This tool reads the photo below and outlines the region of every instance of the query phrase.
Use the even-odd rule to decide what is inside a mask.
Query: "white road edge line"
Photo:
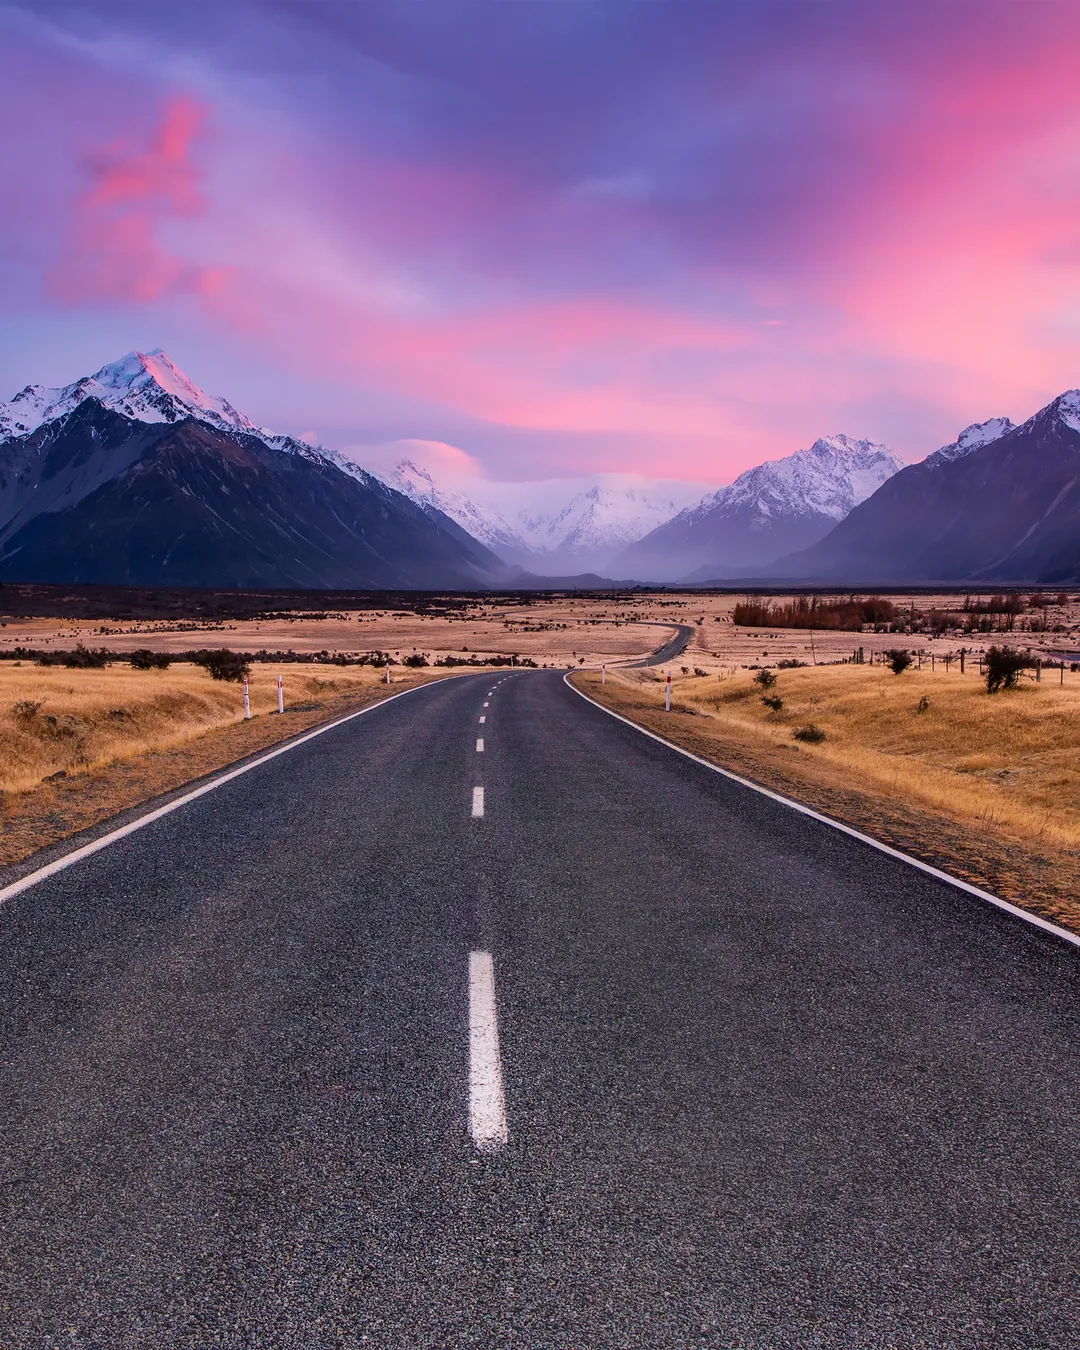
[[[483,738],[478,738],[476,742],[476,752],[484,752],[484,742]]]
[[[469,956],[469,1129],[475,1147],[482,1152],[495,1152],[506,1146],[508,1134],[499,1039],[492,955],[485,951],[472,951]]]
[[[69,852],[0,890],[0,905],[90,855],[158,820],[219,787],[285,753],[356,718],[378,710],[399,698],[432,686],[440,680],[414,686],[306,733],[233,770],[227,772],[162,806]]]
[[[485,813],[484,790],[483,786],[477,786],[473,788],[472,805],[472,816],[475,818],[483,817]]]
[[[574,686],[567,673],[563,678],[564,684],[583,699],[610,716],[701,766],[753,791],[864,843],[882,853],[917,869],[1002,910],[1080,949],[1080,937],[1043,918],[948,873],[888,845],[860,831],[781,794],[741,777],[702,758],[606,707]]]

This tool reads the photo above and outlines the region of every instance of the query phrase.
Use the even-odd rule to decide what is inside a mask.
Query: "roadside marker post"
[[[606,684],[606,663],[602,662],[601,669],[602,680],[602,684]]]
[[[278,711],[282,715],[284,711],[283,690],[283,681],[280,673],[277,677]]]
[[[671,707],[671,674],[669,670],[666,676],[666,695],[665,710],[670,713]]]
[[[243,682],[243,696],[244,716],[246,720],[250,720],[251,716],[249,690],[248,680],[245,678]]]
[[[386,666],[386,672],[385,683],[389,685],[391,681],[390,668],[389,661]]]

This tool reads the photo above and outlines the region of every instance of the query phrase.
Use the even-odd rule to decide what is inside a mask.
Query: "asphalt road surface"
[[[457,678],[413,692],[281,755],[28,889],[0,908],[0,1344],[7,1350],[157,1350],[164,1348],[485,1347],[932,1350],[1080,1346],[1080,953],[987,904],[692,763],[587,704],[552,671]]]
[[[654,667],[674,660],[684,652],[690,641],[694,631],[691,625],[676,624],[677,632],[676,636],[663,646],[649,656],[639,660],[622,663],[628,668]]]

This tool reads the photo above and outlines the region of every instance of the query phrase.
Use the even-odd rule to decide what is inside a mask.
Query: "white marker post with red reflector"
[[[282,715],[284,711],[283,692],[283,681],[280,673],[277,677],[278,711]]]
[[[243,682],[243,696],[244,716],[246,720],[250,720],[251,716],[249,690],[248,680],[245,678]]]
[[[601,669],[602,679],[602,684],[606,684],[606,663],[602,663]]]
[[[665,710],[670,712],[671,708],[671,674],[669,670],[666,676],[666,695]]]

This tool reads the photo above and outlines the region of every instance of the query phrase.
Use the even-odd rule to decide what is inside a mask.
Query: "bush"
[[[894,675],[901,675],[912,663],[912,657],[907,649],[894,648],[884,650],[883,655]]]
[[[402,663],[405,667],[416,668],[427,667],[429,662],[426,656],[420,653],[415,653],[405,657]]]
[[[228,649],[195,652],[191,658],[195,663],[204,667],[214,680],[241,682],[248,677],[250,668],[246,656]]]
[[[916,708],[916,712],[919,714],[925,713],[931,707],[930,699],[924,695],[920,700]]]
[[[783,701],[781,697],[777,695],[766,695],[762,697],[762,703],[773,712],[778,713],[783,709]]]
[[[707,671],[702,668],[695,666],[693,669],[695,676],[701,678],[707,676]]]
[[[1014,689],[1018,684],[1023,671],[1034,668],[1036,663],[1031,655],[1006,645],[1001,647],[991,646],[986,653],[984,658],[987,687],[988,693],[995,693],[1003,689]]]
[[[764,669],[754,676],[754,682],[758,684],[763,690],[770,690],[776,685],[776,677],[772,670],[768,669]]]
[[[108,665],[109,661],[115,659],[115,654],[104,648],[91,650],[80,642],[73,651],[38,652],[35,656],[36,664],[43,666],[62,666],[78,669],[92,669],[103,668]]]
[[[156,653],[146,649],[137,649],[131,653],[129,659],[131,667],[137,670],[168,669],[172,659],[168,653]]]
[[[794,738],[801,742],[816,744],[826,740],[826,732],[811,722],[806,725],[798,728],[793,733]]]

